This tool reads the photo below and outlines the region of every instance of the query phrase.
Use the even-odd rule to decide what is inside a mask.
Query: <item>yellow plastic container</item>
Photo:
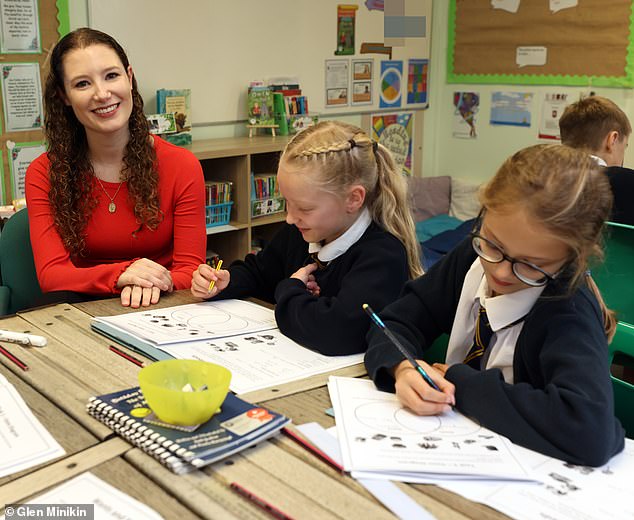
[[[210,419],[219,409],[227,394],[231,378],[231,372],[224,367],[212,363],[196,360],[173,359],[156,362],[141,369],[138,376],[140,388],[148,405],[160,420],[171,424],[182,425],[194,425],[203,423]],[[182,389],[189,384],[195,391],[187,392]],[[200,390],[205,384],[207,389]]]

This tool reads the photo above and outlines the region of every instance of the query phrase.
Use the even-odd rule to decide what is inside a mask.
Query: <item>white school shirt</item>
[[[348,249],[360,239],[372,222],[372,218],[368,209],[364,208],[354,223],[339,237],[326,245],[319,243],[309,243],[309,253],[318,253],[318,259],[322,262],[328,262],[333,260],[345,253]]]
[[[446,362],[449,366],[463,362],[473,343],[476,319],[480,304],[484,307],[494,334],[486,351],[484,360],[486,369],[499,368],[506,382],[513,384],[513,359],[516,342],[524,324],[523,320],[511,326],[516,321],[524,317],[531,309],[546,287],[529,287],[513,293],[491,297],[488,285],[480,259],[476,258],[465,277],[451,332],[446,358]]]

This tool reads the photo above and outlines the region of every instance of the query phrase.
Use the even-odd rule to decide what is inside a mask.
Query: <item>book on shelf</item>
[[[159,89],[156,94],[157,106],[157,112],[161,114],[173,113],[176,127],[176,132],[162,136],[168,141],[180,146],[184,145],[191,144],[192,140],[191,129],[191,93],[190,89]]]
[[[259,84],[253,84],[248,88],[247,99],[247,116],[248,124],[253,125],[258,125],[269,126],[275,124],[274,111],[274,105],[273,92],[270,87]]]
[[[226,181],[205,181],[205,187],[206,191],[205,195],[206,203],[205,201],[206,206],[227,203],[232,201],[232,189],[233,183]]]
[[[196,427],[171,425],[161,421],[150,411],[139,387],[119,391],[90,398],[87,407],[88,413],[130,442],[155,458],[175,473],[185,473],[225,458],[274,435],[291,421],[283,415],[245,401],[229,392],[221,406],[221,410],[206,422]]]
[[[232,372],[230,389],[239,394],[262,389],[361,363],[364,354],[356,354],[348,356],[326,356],[305,348],[282,334],[277,327],[274,310],[248,301],[228,299],[214,300],[159,309],[148,308],[140,312],[129,312],[115,316],[96,317],[90,322],[93,330],[154,360],[167,359],[197,359],[223,365]]]

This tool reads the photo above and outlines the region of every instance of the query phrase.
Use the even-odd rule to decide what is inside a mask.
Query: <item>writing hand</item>
[[[419,372],[405,359],[394,368],[396,394],[400,402],[414,413],[421,415],[436,415],[450,410],[452,405],[455,405],[455,386],[445,379],[441,373],[421,360],[416,360],[424,369],[441,391],[436,390],[426,383]]]
[[[204,298],[210,298],[215,296],[229,285],[230,281],[230,271],[222,269],[218,271],[206,264],[201,264],[193,273],[192,277],[191,292],[193,296]],[[211,280],[215,281],[214,286],[210,292],[209,289]]]

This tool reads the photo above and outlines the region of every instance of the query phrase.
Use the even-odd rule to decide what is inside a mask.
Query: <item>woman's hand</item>
[[[159,302],[161,292],[159,288],[155,286],[151,287],[141,287],[137,285],[130,285],[123,288],[120,295],[121,303],[124,307],[138,308],[141,306],[146,307],[152,304],[155,304]]]
[[[117,281],[117,288],[122,289],[129,286],[138,286],[145,289],[150,289],[155,287],[160,291],[170,292],[174,289],[171,274],[168,269],[157,263],[146,258],[142,258],[132,263],[119,277]]]
[[[394,367],[394,371],[396,394],[400,402],[413,412],[419,415],[436,415],[450,410],[455,403],[455,386],[445,379],[441,373],[423,361],[416,360],[431,378],[441,391],[436,390],[427,384],[418,371],[405,359]]]
[[[320,296],[320,288],[318,284],[315,279],[314,273],[318,268],[317,263],[311,263],[297,270],[291,277],[300,280],[305,284],[308,291],[314,296]]]
[[[216,270],[206,264],[200,264],[198,268],[193,273],[192,277],[191,292],[193,296],[204,298],[210,298],[217,295],[229,285],[230,279],[230,272],[227,270]],[[214,280],[214,287],[209,292],[209,285]]]

